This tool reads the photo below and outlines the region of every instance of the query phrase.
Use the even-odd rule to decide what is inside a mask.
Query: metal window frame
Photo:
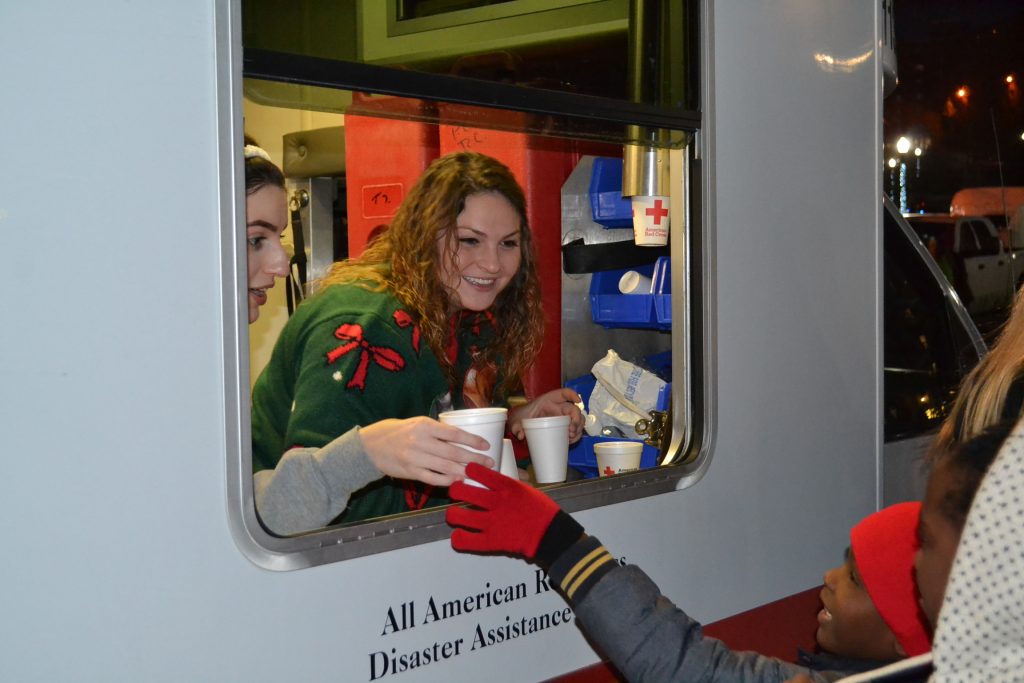
[[[447,76],[405,71],[371,65],[248,49],[238,72],[219,74],[229,82],[232,99],[221,129],[237,132],[241,125],[241,82],[248,78],[432,100],[686,132],[687,145],[671,150],[673,197],[688,198],[672,204],[672,221],[684,227],[683,238],[670,241],[672,260],[685,266],[673,269],[673,292],[686,294],[673,297],[673,354],[681,360],[673,364],[674,408],[672,419],[672,437],[664,459],[675,464],[606,479],[588,479],[561,485],[546,491],[565,511],[572,512],[673,491],[697,483],[708,467],[712,423],[707,322],[710,297],[706,287],[705,231],[701,221],[702,172],[699,150],[700,113]],[[274,570],[294,570],[435,541],[448,537],[451,531],[444,521],[444,507],[387,517],[348,526],[326,528],[289,537],[279,537],[267,532],[256,517],[252,488],[250,398],[240,387],[248,387],[248,336],[241,305],[228,303],[227,325],[233,316],[241,331],[225,333],[228,388],[228,506],[232,532],[243,553],[258,566]],[[235,236],[244,211],[240,164],[233,157],[232,136],[221,143],[221,158],[235,176],[227,182],[237,193],[223,214],[230,229],[223,232],[222,247],[228,255],[226,272],[237,288],[225,295],[238,297],[244,289],[245,253]],[[232,416],[232,404],[237,404],[238,416]]]
[[[465,77],[438,74],[250,48],[244,50],[243,77],[283,83],[362,92],[478,106],[618,124],[694,132],[700,128],[701,116],[699,111],[670,109],[655,105],[509,84]]]

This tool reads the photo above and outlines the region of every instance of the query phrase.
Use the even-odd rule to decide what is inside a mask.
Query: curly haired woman
[[[521,377],[538,353],[544,335],[538,278],[523,193],[509,169],[495,159],[473,152],[458,152],[434,161],[410,190],[388,229],[373,241],[359,258],[335,264],[314,294],[296,312],[283,331],[267,367],[254,386],[252,423],[256,502],[263,523],[275,533],[294,533],[336,522],[345,523],[448,503],[447,486],[463,477],[467,462],[492,465],[491,459],[460,447],[486,449],[485,440],[434,419],[444,409],[501,405],[521,388]],[[520,437],[522,418],[567,414],[571,416],[570,439],[579,439],[583,422],[574,391],[557,388],[509,411],[510,430]]]

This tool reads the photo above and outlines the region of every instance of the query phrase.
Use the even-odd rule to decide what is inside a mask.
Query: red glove
[[[451,507],[446,511],[446,520],[450,526],[461,527],[453,532],[451,540],[453,549],[472,552],[498,552],[521,555],[528,559],[544,560],[545,566],[582,536],[583,529],[550,498],[537,489],[475,463],[468,463],[465,476],[487,486],[483,489],[458,480],[448,488],[452,501],[469,503],[475,508]]]

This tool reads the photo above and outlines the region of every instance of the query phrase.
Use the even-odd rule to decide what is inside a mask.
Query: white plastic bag
[[[649,411],[656,409],[659,393],[666,383],[652,373],[630,362],[621,359],[615,351],[610,349],[606,355],[592,367],[592,371],[597,381],[589,400],[586,430],[590,436],[601,436],[603,428],[614,427],[621,430],[626,439],[641,439],[634,428],[639,419],[649,419]]]

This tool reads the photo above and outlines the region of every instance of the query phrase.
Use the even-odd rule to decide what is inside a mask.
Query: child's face
[[[922,504],[918,533],[920,546],[915,556],[915,580],[918,588],[920,605],[934,628],[944,598],[945,588],[959,541],[961,529],[944,514],[941,507],[942,498],[956,485],[955,473],[950,471],[948,461],[942,460],[935,468],[929,479],[925,498]]]
[[[889,661],[904,655],[895,636],[881,617],[860,578],[852,551],[848,550],[845,563],[826,572],[824,576],[824,586],[819,596],[824,608],[819,612],[816,639],[821,648],[835,654],[854,658]]]

